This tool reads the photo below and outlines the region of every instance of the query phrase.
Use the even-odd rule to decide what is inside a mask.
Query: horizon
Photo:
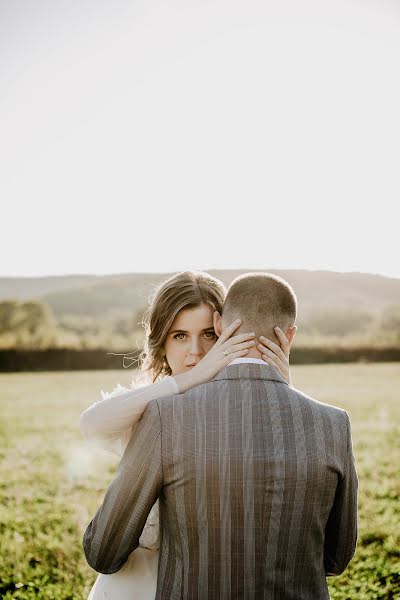
[[[209,267],[207,268],[202,268],[167,270],[169,271],[160,270],[111,272],[105,273],[75,272],[60,274],[26,275],[0,275],[0,279],[39,279],[59,277],[106,277],[132,275],[156,275],[171,274],[186,270],[203,271],[207,272],[214,271],[246,271],[250,272],[259,271],[271,272],[276,271],[289,271],[313,273],[327,273],[343,275],[357,275],[376,276],[391,279],[400,279],[400,276],[388,275],[383,273],[379,273],[367,271],[342,271],[330,269],[319,269],[301,268],[279,267],[262,268],[244,267]]]

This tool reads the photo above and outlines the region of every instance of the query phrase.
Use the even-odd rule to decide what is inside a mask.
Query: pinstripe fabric
[[[89,564],[100,572],[110,573],[119,569],[136,546],[147,515],[156,499],[160,497],[161,542],[157,594],[156,599],[211,599],[320,600],[329,598],[325,575],[342,573],[351,559],[355,548],[357,532],[357,480],[352,449],[349,419],[345,411],[316,401],[287,385],[274,368],[264,365],[243,363],[226,367],[210,382],[179,395],[151,402],[126,450],[116,478],[107,492],[104,502],[85,533],[84,548]]]

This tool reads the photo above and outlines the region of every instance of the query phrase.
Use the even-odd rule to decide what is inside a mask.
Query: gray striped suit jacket
[[[290,387],[273,367],[243,363],[226,367],[211,381],[179,395],[154,401],[149,404],[122,458],[117,475],[107,492],[103,503],[84,534],[84,549],[89,564],[100,573],[112,573],[119,570],[136,547],[149,511],[158,497],[160,502],[161,542],[156,599],[250,599],[321,600],[329,597],[325,575],[341,574],[353,556],[357,534],[357,482],[348,416],[345,411],[319,402]]]

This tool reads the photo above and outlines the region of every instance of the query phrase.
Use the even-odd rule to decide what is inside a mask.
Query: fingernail
[[[279,327],[277,325],[274,329],[274,330],[278,330],[281,331]]]
[[[235,322],[236,324],[240,324],[241,323],[241,319],[237,319]]]
[[[264,336],[260,336],[259,339],[264,341],[266,338]]]

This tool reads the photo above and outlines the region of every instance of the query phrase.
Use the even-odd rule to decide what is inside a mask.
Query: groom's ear
[[[290,327],[289,326],[285,334],[289,342],[290,347],[291,346],[297,330],[297,326],[295,325],[294,325]]]
[[[213,324],[215,332],[218,338],[219,336],[220,338],[222,331],[222,318],[221,314],[217,311],[215,311],[213,315]]]

